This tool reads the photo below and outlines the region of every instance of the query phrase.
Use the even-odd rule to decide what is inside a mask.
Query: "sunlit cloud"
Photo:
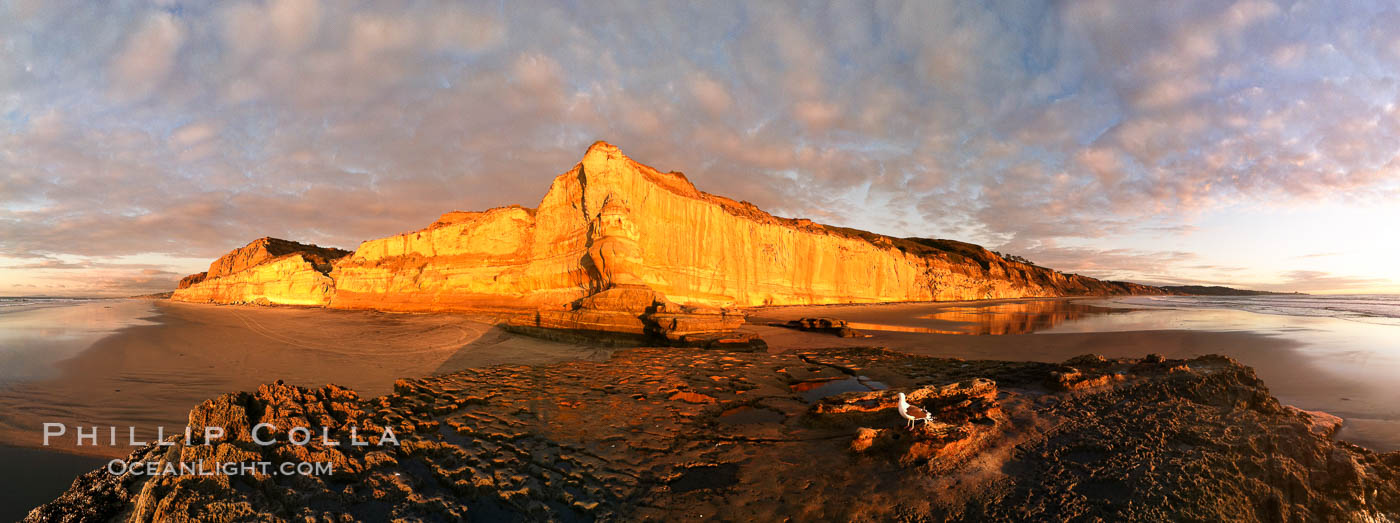
[[[1361,278],[1344,276],[1321,271],[1298,270],[1288,272],[1283,280],[1275,284],[1267,284],[1260,287],[1266,290],[1276,290],[1294,292],[1332,291],[1362,291],[1391,283],[1387,280],[1379,278]]]

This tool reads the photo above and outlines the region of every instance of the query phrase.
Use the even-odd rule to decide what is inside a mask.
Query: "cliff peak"
[[[603,141],[598,141],[591,145],[585,153],[580,163],[586,175],[594,175],[606,173],[632,162],[618,147]]]
[[[705,196],[681,173],[672,171],[664,173],[630,158],[617,147],[605,141],[597,141],[590,146],[576,168],[562,176],[569,177],[578,176],[584,183],[584,191],[574,196],[583,198],[585,202],[601,202],[614,193],[622,193],[631,198],[634,192],[640,189],[638,182],[648,182],[676,194],[701,200]],[[598,209],[589,205],[589,213],[596,213]]]
[[[616,146],[603,140],[599,140],[590,145],[585,154],[585,159],[592,155],[604,155],[621,154],[620,149]]]

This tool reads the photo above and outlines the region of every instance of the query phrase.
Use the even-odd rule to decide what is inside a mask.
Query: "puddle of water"
[[[1025,334],[1052,328],[1067,322],[1091,316],[1130,312],[1134,309],[1097,306],[1069,300],[1049,300],[1043,301],[978,305],[940,307],[928,314],[918,315],[917,319],[937,321],[940,326],[930,327],[876,323],[848,322],[849,326],[856,329],[939,334],[973,335],[1002,335]]]
[[[739,465],[732,463],[715,465],[702,465],[687,468],[679,477],[670,483],[670,489],[676,493],[681,493],[699,490],[719,490],[732,486],[738,482]]]
[[[738,406],[725,411],[716,419],[721,423],[735,425],[772,424],[781,423],[786,417],[781,413],[770,409],[747,406]]]
[[[840,379],[841,378],[827,378],[825,379],[821,379],[809,380],[795,383],[790,386],[791,390],[795,392],[804,393],[823,386]]]
[[[942,329],[896,325],[891,325],[874,323],[852,322],[847,321],[847,325],[852,328],[859,330],[874,330],[894,332],[908,332],[919,333],[942,334],[969,334],[961,330]]]
[[[799,393],[809,403],[815,402],[825,397],[847,392],[865,392],[888,389],[887,385],[864,376],[855,376],[842,379],[835,379],[815,380],[797,383],[791,386],[792,390]]]

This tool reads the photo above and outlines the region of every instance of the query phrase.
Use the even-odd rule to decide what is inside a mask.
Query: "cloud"
[[[137,263],[107,262],[82,259],[73,261],[46,259],[38,262],[0,265],[0,295],[12,294],[25,295],[41,294],[66,296],[121,297],[167,291],[173,288],[183,274],[156,265]]]
[[[92,265],[87,263],[72,263],[50,258],[41,261],[5,266],[4,269],[26,269],[30,270],[37,269],[58,269],[62,270],[73,269],[87,269],[92,268]]]
[[[521,88],[529,92],[532,101],[539,103],[547,103],[557,100],[562,97],[561,84],[562,70],[557,62],[549,56],[533,53],[519,55],[513,62],[510,73],[513,78]]]
[[[1079,274],[1108,280],[1143,279],[1161,280],[1178,268],[1197,259],[1197,254],[1181,251],[1146,251],[1131,249],[1100,249],[1080,247],[1062,247],[1047,245],[1015,252],[1001,251],[1025,257],[1040,265],[1054,268],[1062,272]]]
[[[1152,234],[1179,240],[1193,234],[1203,213],[1230,206],[1302,205],[1323,199],[1382,200],[1400,186],[1400,107],[1393,70],[1400,65],[1399,10],[1385,5],[1194,1],[1137,7],[1110,0],[1014,5],[942,2],[851,4],[642,4],[613,8],[462,2],[367,3],[272,0],[127,9],[116,5],[6,4],[0,32],[0,251],[15,257],[161,255],[211,258],[246,240],[269,234],[342,247],[422,226],[442,212],[538,201],[550,178],[573,165],[590,142],[606,138],[642,162],[685,172],[704,190],[752,202],[773,212],[904,236],[956,237],[1019,253],[1062,269],[1127,278],[1169,274],[1176,263],[1203,265],[1186,247],[1146,252],[1107,248],[1122,237]]]
[[[318,0],[278,0],[267,4],[267,19],[276,37],[277,44],[288,51],[300,50],[315,36],[319,28],[320,18],[320,6]]]
[[[1328,292],[1363,291],[1380,286],[1393,285],[1392,281],[1382,278],[1353,277],[1335,274],[1323,271],[1303,270],[1293,270],[1283,275],[1282,282],[1261,285],[1259,289],[1284,292],[1314,292],[1323,291]]]
[[[173,15],[163,12],[149,15],[132,35],[121,52],[116,56],[109,71],[114,91],[118,97],[128,99],[145,97],[153,92],[170,74],[176,62],[176,56],[184,38],[184,32]]]
[[[1338,256],[1342,254],[1338,252],[1325,252],[1321,253],[1312,253],[1298,256],[1294,256],[1293,259],[1308,259],[1330,257]]]
[[[690,82],[691,93],[710,116],[717,117],[724,115],[729,109],[733,102],[729,94],[724,86],[703,73],[697,73],[692,75]]]

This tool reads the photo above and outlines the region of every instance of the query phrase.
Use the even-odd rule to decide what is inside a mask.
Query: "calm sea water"
[[[1328,317],[1360,322],[1400,326],[1400,295],[1374,294],[1357,295],[1280,295],[1225,297],[1179,297],[1175,296],[1159,297],[1140,297],[1128,298],[1121,301],[1138,305],[1159,306],[1174,308],[1219,308],[1240,310],[1256,313],[1291,316]]]
[[[153,302],[146,300],[51,298],[22,298],[0,297],[0,388],[18,382],[49,378],[57,373],[56,363],[78,354],[100,339],[124,327],[150,323],[142,319],[154,315]]]
[[[21,308],[36,306],[56,306],[69,305],[91,301],[93,299],[85,298],[41,297],[8,297],[0,296],[0,313]]]

